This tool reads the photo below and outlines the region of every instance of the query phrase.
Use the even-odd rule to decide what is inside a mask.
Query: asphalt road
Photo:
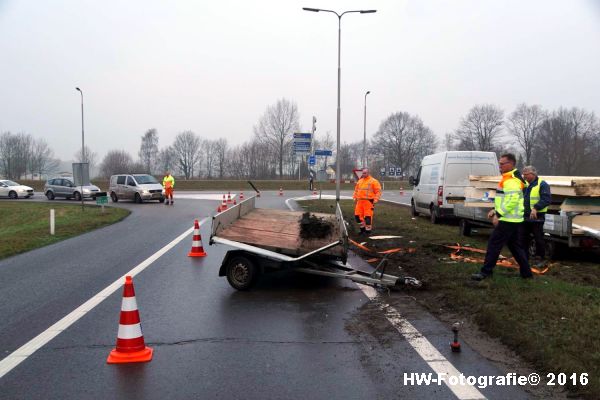
[[[419,386],[403,383],[404,373],[432,372],[430,365],[394,327],[355,284],[344,280],[291,273],[277,273],[263,277],[256,289],[249,292],[236,292],[218,272],[223,256],[228,249],[223,246],[208,246],[210,222],[201,227],[208,257],[200,259],[186,257],[191,245],[191,234],[153,262],[133,279],[146,342],[155,351],[153,360],[147,364],[106,365],[106,359],[115,342],[121,302],[121,289],[110,295],[71,326],[32,354],[0,379],[0,399],[168,398],[271,399],[458,398],[446,385]],[[119,202],[117,206],[132,209],[132,214],[122,222],[0,262],[0,349],[4,358],[48,328],[190,228],[195,218],[201,219],[213,214],[218,202],[198,199],[203,193],[189,193],[172,207],[154,203],[138,204]],[[463,353],[451,354],[448,344],[451,339],[449,329],[401,294],[380,293],[382,301],[394,303],[405,317],[453,366],[466,375],[500,375],[498,369],[463,343]],[[525,391],[512,387],[489,387],[478,391],[488,398],[527,398]],[[288,192],[281,198],[274,192],[266,192],[256,201],[259,208],[286,208],[284,199],[307,192]],[[359,266],[360,260],[352,258],[351,263]]]

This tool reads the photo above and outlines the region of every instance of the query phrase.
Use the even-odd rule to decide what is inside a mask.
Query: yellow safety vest
[[[174,178],[170,175],[169,176],[165,176],[163,179],[163,187],[166,188],[171,187],[169,188],[174,188],[174,184],[175,182]],[[170,185],[167,184],[170,183]]]
[[[372,200],[377,203],[381,195],[381,186],[378,180],[370,176],[366,178],[362,178],[356,183],[353,198],[356,200]]]
[[[524,221],[524,200],[523,193],[524,183],[514,175],[516,169],[503,174],[496,193],[495,200],[495,209],[500,216],[498,220],[513,223],[519,223]]]
[[[538,203],[540,199],[540,187],[543,180],[542,180],[538,178],[537,186],[533,186],[530,192],[530,198],[529,196],[530,202],[530,209],[532,209],[533,211],[534,205]],[[548,211],[548,207],[543,208],[537,211],[540,212],[544,213]]]

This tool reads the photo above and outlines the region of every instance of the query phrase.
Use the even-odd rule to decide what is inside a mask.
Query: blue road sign
[[[294,139],[302,139],[311,140],[312,138],[312,133],[295,133],[293,134]]]
[[[293,148],[309,148],[311,147],[311,143],[309,142],[297,142],[293,143]]]
[[[315,150],[315,155],[318,156],[332,156],[332,150]]]
[[[316,163],[316,157],[314,155],[310,155],[312,156],[309,156],[309,165],[315,165]]]

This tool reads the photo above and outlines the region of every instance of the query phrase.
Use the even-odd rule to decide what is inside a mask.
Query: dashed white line
[[[0,361],[0,379],[9,372],[46,344],[65,330],[108,297],[122,287],[125,276],[129,275],[133,277],[141,272],[185,238],[191,234],[194,228],[191,227],[169,243],[118,279],[70,313],[28,342]],[[211,218],[207,217],[200,221],[200,226]]]

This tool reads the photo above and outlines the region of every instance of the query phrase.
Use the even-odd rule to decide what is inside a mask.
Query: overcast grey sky
[[[283,97],[297,102],[303,128],[309,130],[312,115],[317,116],[317,134],[336,133],[337,47],[337,18],[332,14],[301,11],[303,6],[339,10],[376,8],[376,14],[349,14],[342,18],[342,141],[362,140],[364,91],[369,90],[367,132],[373,135],[382,120],[397,110],[417,114],[440,137],[456,128],[461,117],[476,103],[494,103],[510,113],[518,103],[540,104],[547,109],[576,106],[600,113],[600,0],[414,0],[378,1],[274,0],[166,1],[0,0],[0,131],[23,132],[47,139],[58,157],[69,160],[80,147],[80,98],[75,86],[84,90],[86,142],[101,158],[110,149],[126,149],[136,156],[142,133],[153,127],[159,131],[160,147],[170,144],[177,133],[189,129],[206,138],[226,137],[233,145],[250,139],[253,127],[268,105]]]

